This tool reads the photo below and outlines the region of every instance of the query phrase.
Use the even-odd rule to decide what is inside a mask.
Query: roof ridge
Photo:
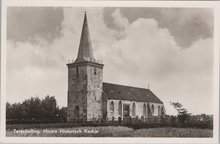
[[[152,91],[150,89],[146,88],[139,87],[128,85],[117,84],[113,83],[103,82],[104,85],[104,83],[108,84],[122,86],[127,87],[140,89]]]

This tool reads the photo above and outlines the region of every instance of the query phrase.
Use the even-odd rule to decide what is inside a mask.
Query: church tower
[[[103,67],[104,65],[99,62],[95,59],[93,55],[93,51],[90,37],[89,33],[89,29],[87,21],[87,16],[85,12],[81,36],[78,53],[76,60],[72,63],[67,63],[68,71],[68,104],[67,121],[69,122],[74,121],[72,122],[85,121],[91,121],[99,119],[103,117],[102,108],[102,97]]]

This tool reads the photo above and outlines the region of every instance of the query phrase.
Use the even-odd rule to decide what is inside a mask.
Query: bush
[[[150,128],[167,127],[185,128],[194,128],[209,129],[213,129],[213,125],[212,121],[206,122],[188,122],[184,123],[184,124],[178,121],[177,121],[175,117],[171,117],[170,119],[166,119],[164,118],[160,120],[155,117],[152,121],[145,122],[143,121],[137,121],[136,119],[131,121],[123,121],[121,125],[124,126],[126,126],[135,129]]]

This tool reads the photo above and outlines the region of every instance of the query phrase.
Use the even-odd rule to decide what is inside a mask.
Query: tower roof
[[[84,20],[82,30],[80,42],[77,58],[75,61],[76,62],[82,62],[87,61],[94,62],[95,60],[93,55],[93,51],[90,37],[88,24],[87,22],[87,18],[86,11],[84,15]]]

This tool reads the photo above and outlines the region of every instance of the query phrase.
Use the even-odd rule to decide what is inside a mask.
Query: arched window
[[[136,114],[136,106],[134,102],[132,105],[132,116],[135,116]]]
[[[161,107],[161,115],[165,114],[164,113],[163,107]]]
[[[152,113],[154,113],[154,105],[152,105]]]
[[[146,104],[144,102],[143,109],[143,115],[145,118],[147,114],[146,111]]]
[[[119,111],[119,115],[122,116],[122,103],[123,102],[119,101],[119,106],[118,104]]]
[[[78,120],[79,116],[79,106],[77,105],[74,110],[74,114],[75,118],[77,118]]]
[[[161,114],[160,110],[160,106],[158,106],[158,116],[162,115]]]
[[[114,103],[115,102],[111,101],[110,105],[110,109],[113,113],[114,111]]]

